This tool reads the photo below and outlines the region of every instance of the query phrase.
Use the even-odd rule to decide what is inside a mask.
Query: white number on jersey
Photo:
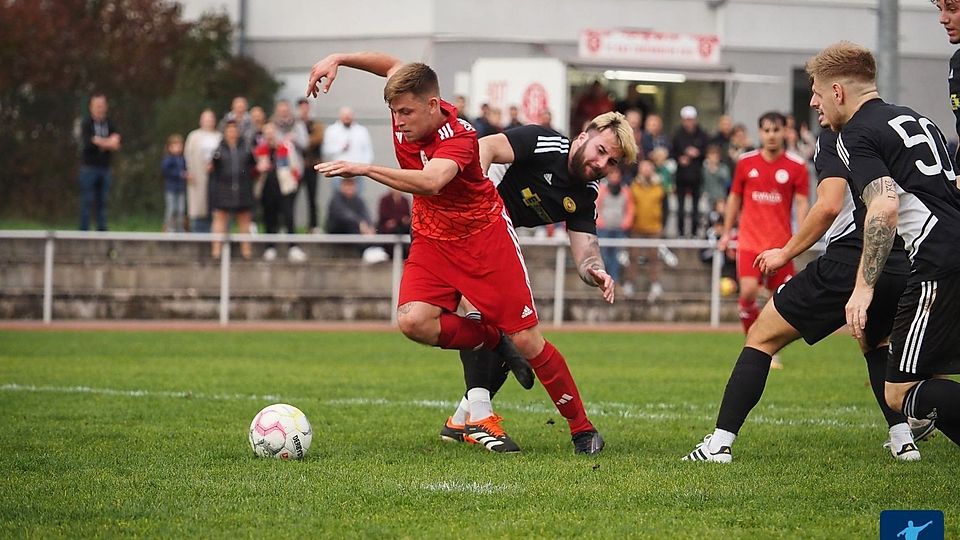
[[[929,164],[919,158],[915,162],[917,169],[926,176],[935,176],[945,173],[950,181],[956,181],[956,175],[953,169],[953,165],[946,148],[946,142],[937,128],[932,133],[930,126],[936,127],[932,121],[922,116],[918,119],[908,115],[901,115],[891,119],[888,123],[901,138],[907,148],[911,148],[918,145],[926,144],[930,150],[933,158],[933,163]],[[915,135],[909,135],[903,125],[911,122],[917,123],[923,132]],[[948,168],[943,168],[945,163]]]

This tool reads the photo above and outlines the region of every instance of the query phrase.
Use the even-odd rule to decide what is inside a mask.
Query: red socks
[[[745,333],[747,333],[759,316],[760,311],[758,306],[756,300],[748,301],[741,298],[738,300],[739,314]]]
[[[468,350],[491,349],[499,343],[500,335],[496,327],[450,313],[442,313],[440,317],[440,331],[438,346],[444,349]]]
[[[539,355],[529,360],[537,377],[546,390],[561,414],[567,419],[572,434],[593,430],[593,426],[588,419],[576,385],[563,356],[550,342],[546,341],[543,349]]]

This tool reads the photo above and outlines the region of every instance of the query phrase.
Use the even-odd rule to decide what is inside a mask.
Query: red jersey
[[[411,229],[416,234],[438,240],[454,240],[469,237],[483,230],[501,218],[503,203],[494,185],[483,174],[479,160],[479,148],[476,131],[468,122],[457,119],[455,106],[441,100],[441,111],[445,117],[445,123],[432,135],[418,141],[407,141],[394,125],[394,144],[398,162],[403,169],[422,169],[429,160],[435,158],[449,159],[457,163],[460,172],[434,196],[414,195],[413,200]]]
[[[808,171],[804,159],[786,151],[771,163],[762,156],[761,151],[757,150],[742,155],[737,163],[731,188],[731,192],[741,196],[742,203],[739,221],[738,249],[758,253],[767,249],[783,246],[792,236],[791,221],[792,204],[795,195],[807,195],[809,191]]]

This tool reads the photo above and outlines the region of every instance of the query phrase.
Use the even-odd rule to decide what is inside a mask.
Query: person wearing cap
[[[691,197],[691,216],[690,237],[697,237],[699,228],[699,201],[701,194],[703,179],[702,167],[705,149],[708,142],[708,135],[699,127],[697,110],[694,106],[688,105],[680,109],[681,125],[673,135],[671,157],[678,163],[675,177],[676,193],[678,204],[677,230],[680,237],[685,237],[686,206],[685,198],[688,193]]]

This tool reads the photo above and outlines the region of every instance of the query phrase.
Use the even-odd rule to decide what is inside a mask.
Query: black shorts
[[[790,280],[779,288],[773,297],[774,305],[781,316],[798,331],[807,343],[813,345],[846,324],[845,307],[855,284],[857,266],[826,259],[820,257],[806,266]],[[890,334],[900,297],[905,287],[908,276],[882,273],[875,288],[874,297],[867,314],[866,341],[871,349],[876,347]]]
[[[960,373],[960,274],[952,274],[936,280],[909,283],[900,301],[893,328],[887,374],[887,382],[909,382],[927,379],[934,375]]]

